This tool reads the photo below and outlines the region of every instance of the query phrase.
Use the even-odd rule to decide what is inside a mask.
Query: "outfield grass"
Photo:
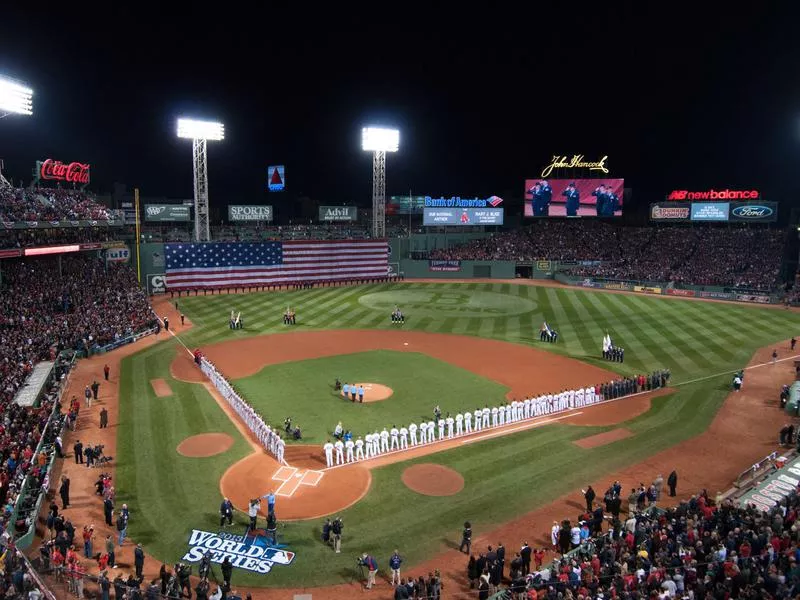
[[[423,354],[379,350],[272,365],[264,368],[255,375],[235,381],[235,386],[241,395],[263,414],[273,416],[273,421],[282,421],[285,416],[292,416],[294,424],[301,427],[303,438],[300,443],[324,444],[332,435],[333,430],[339,421],[356,436],[380,430],[433,418],[432,407],[439,403],[444,413],[448,411],[454,413],[484,406],[488,400],[503,398],[508,388],[463,369]],[[361,404],[348,401],[332,388],[336,376],[344,381],[378,383],[391,387],[394,393],[388,401]]]
[[[627,373],[670,367],[678,383],[737,369],[746,364],[755,349],[796,334],[798,319],[794,313],[748,306],[670,300],[587,291],[497,284],[403,284],[180,299],[180,307],[196,325],[183,337],[190,348],[242,336],[284,331],[279,318],[288,303],[299,312],[299,329],[392,328],[385,305],[396,300],[409,315],[406,329],[482,336],[531,345],[543,318],[560,331],[561,342],[540,347]],[[297,558],[291,567],[277,567],[265,577],[235,572],[235,583],[268,586],[324,585],[350,580],[354,554],[364,551],[374,552],[384,568],[390,552],[399,546],[409,567],[438,551],[443,542],[456,543],[462,521],[470,518],[478,534],[577,488],[595,476],[644,459],[706,430],[724,399],[730,379],[727,374],[680,387],[673,395],[655,399],[651,411],[624,424],[635,436],[589,451],[571,444],[574,439],[611,429],[550,425],[436,454],[434,460],[460,471],[466,480],[461,494],[446,498],[421,497],[401,486],[400,475],[410,462],[375,469],[369,495],[342,514],[345,522],[344,553],[335,556],[318,541],[319,522],[290,523],[282,530]],[[173,341],[147,349],[123,361],[117,479],[122,501],[132,506],[131,535],[159,560],[174,561],[182,556],[191,527],[215,531],[220,474],[247,451],[246,443],[202,387],[172,380],[168,368],[175,351]],[[173,451],[184,437],[206,431],[223,431],[233,435],[237,442],[226,454],[206,459],[184,459]],[[626,350],[626,364],[607,363],[597,358],[601,338],[607,329]],[[163,376],[174,390],[172,399],[155,399],[148,380]],[[232,308],[242,311],[247,330],[228,330],[227,316]],[[540,532],[519,532],[522,537]],[[477,296],[485,306],[474,304]]]

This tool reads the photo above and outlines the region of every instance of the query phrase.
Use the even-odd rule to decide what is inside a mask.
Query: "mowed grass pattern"
[[[415,318],[413,307],[400,305],[408,315],[407,329],[479,336],[538,346],[537,330],[544,318],[561,333],[560,344],[541,344],[542,348],[629,374],[668,366],[679,384],[744,367],[755,349],[792,336],[799,324],[796,314],[752,306],[694,302],[576,290],[500,284],[405,284],[182,298],[177,301],[196,327],[181,336],[190,348],[239,337],[285,331],[280,316],[288,304],[297,310],[299,323],[294,330],[363,328],[392,329],[386,310],[370,308],[359,297],[381,291],[384,304],[395,290],[408,303],[410,289],[419,292],[428,314]],[[292,567],[277,567],[265,577],[235,571],[234,583],[265,586],[325,585],[353,580],[352,555],[365,551],[376,554],[383,569],[393,548],[400,547],[408,568],[458,541],[461,523],[468,518],[480,534],[606,473],[644,459],[705,430],[727,394],[730,377],[726,374],[682,386],[671,396],[655,399],[651,411],[624,424],[636,435],[607,446],[584,451],[571,441],[610,429],[551,425],[450,450],[415,462],[439,462],[462,472],[466,486],[458,496],[443,498],[424,497],[410,492],[399,483],[400,473],[412,463],[395,464],[375,470],[370,491],[362,501],[342,513],[345,524],[344,553],[336,556],[319,542],[319,522],[288,523],[280,532],[297,556]],[[155,557],[170,562],[181,559],[191,527],[215,531],[221,472],[248,451],[226,417],[201,386],[179,383],[169,377],[169,362],[175,351],[175,341],[153,347],[126,359],[123,366],[122,421],[119,436],[118,488],[137,516],[130,525],[132,537],[141,540]],[[205,431],[229,431],[238,441],[228,453],[207,459],[181,459],[173,450],[185,436]],[[473,291],[518,296],[533,310],[508,314],[453,309],[459,296]],[[626,364],[607,363],[598,357],[601,339],[606,330],[626,349]],[[148,382],[153,377],[165,377],[175,393],[174,400],[155,399]],[[231,332],[226,322],[231,309],[242,310],[246,330]],[[442,303],[442,316],[437,319],[430,306]],[[530,539],[542,532],[526,530],[519,535]],[[237,519],[243,530],[246,519],[240,514]],[[522,540],[502,540],[512,546]]]

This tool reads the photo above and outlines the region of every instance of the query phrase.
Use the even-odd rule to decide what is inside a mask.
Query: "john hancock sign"
[[[37,180],[49,180],[75,184],[80,185],[87,185],[90,181],[90,164],[77,162],[65,163],[61,161],[49,158],[43,161],[37,161],[36,171],[35,173]]]

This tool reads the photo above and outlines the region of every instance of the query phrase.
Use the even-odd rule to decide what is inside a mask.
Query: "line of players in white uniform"
[[[286,464],[284,460],[285,442],[281,437],[277,430],[273,430],[251,406],[244,401],[212,363],[205,358],[201,358],[201,370],[211,381],[215,387],[256,437],[262,446],[274,456],[282,464]]]
[[[328,442],[322,446],[328,467],[370,459],[388,453],[446,440],[539,417],[586,406],[602,401],[602,396],[597,394],[593,386],[511,402],[500,406],[488,407],[439,419],[438,423],[433,421],[388,429],[367,434],[355,440]]]

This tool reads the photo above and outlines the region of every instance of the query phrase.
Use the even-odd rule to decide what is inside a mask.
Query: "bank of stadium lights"
[[[362,149],[373,153],[373,237],[379,239],[385,238],[385,164],[386,152],[397,152],[399,148],[399,130],[390,128],[374,127],[363,127],[362,132]]]
[[[194,201],[195,213],[195,241],[210,241],[210,227],[208,207],[207,143],[208,140],[215,141],[220,141],[224,139],[224,127],[222,123],[183,118],[179,118],[177,124],[177,137],[193,140]]]
[[[0,76],[0,118],[4,117],[10,114],[26,115],[29,116],[33,114],[33,102],[32,104],[33,91],[26,86],[14,80]]]

